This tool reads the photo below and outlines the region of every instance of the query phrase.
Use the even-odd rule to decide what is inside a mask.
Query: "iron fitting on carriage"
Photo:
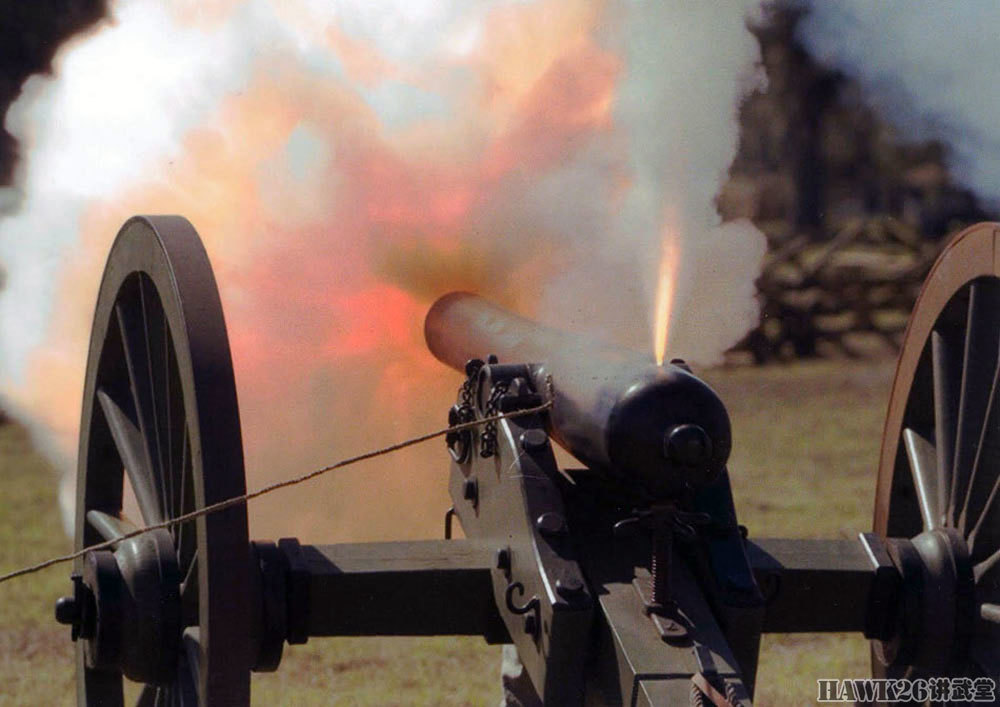
[[[896,598],[885,605],[893,635],[886,640],[872,642],[874,654],[886,667],[899,669],[911,666],[931,674],[949,674],[965,662],[975,622],[976,600],[973,566],[966,543],[959,532],[952,528],[939,528],[923,532],[911,539],[897,538],[887,540],[887,548],[900,576]]]

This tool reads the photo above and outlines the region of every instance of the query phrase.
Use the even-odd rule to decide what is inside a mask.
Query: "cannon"
[[[871,699],[891,702],[899,685],[926,690],[934,677],[961,677],[994,702],[1000,643],[1000,434],[994,402],[1000,376],[1000,224],[980,224],[953,237],[928,277],[909,323],[891,395],[877,477],[873,528],[852,539],[810,540],[753,538],[737,519],[727,465],[731,444],[730,421],[721,399],[680,360],[660,366],[638,354],[541,326],[469,293],[452,293],[436,301],[425,321],[426,340],[435,357],[466,375],[448,415],[447,452],[441,451],[453,505],[446,513],[444,540],[306,546],[293,539],[249,540],[245,501],[175,524],[172,520],[246,493],[236,393],[223,314],[208,258],[193,227],[181,217],[134,217],[124,225],[112,247],[98,296],[86,375],[80,435],[75,545],[80,554],[71,575],[73,593],[57,601],[56,614],[75,641],[78,705],[122,705],[124,677],[143,684],[139,705],[248,705],[251,672],[278,670],[285,645],[330,635],[479,635],[491,643],[513,644],[537,697],[552,705],[750,705],[753,697],[760,637],[767,632],[861,632],[871,641],[873,675],[887,679]],[[126,475],[136,496],[142,519],[128,519],[122,511]],[[578,469],[557,464],[553,441],[576,457]],[[466,537],[452,537],[456,518]]]

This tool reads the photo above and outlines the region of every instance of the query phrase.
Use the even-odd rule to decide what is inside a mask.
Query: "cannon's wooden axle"
[[[483,635],[491,644],[510,641],[492,598],[490,571],[496,569],[497,549],[476,540],[456,539],[328,545],[286,545],[289,561],[299,563],[307,585],[302,596],[293,591],[276,600],[285,603],[290,623],[305,624],[308,637],[386,635]],[[756,581],[766,588],[767,603],[762,628],[766,633],[869,632],[896,599],[898,575],[886,556],[877,566],[868,545],[861,540],[763,539],[746,541]]]
[[[298,626],[301,636],[271,635],[267,641],[304,642],[306,637],[363,636],[481,635],[490,643],[508,643],[511,639],[493,599],[491,574],[502,560],[497,548],[476,540],[437,540],[329,545],[303,545],[287,538],[279,543],[286,579],[269,585],[279,595],[260,597],[261,624],[269,623],[262,615],[280,606],[285,616],[270,625]],[[850,540],[766,539],[746,541],[752,569],[766,596],[761,628],[765,633],[860,632],[871,638],[883,638],[900,600],[901,578],[879,538],[869,535]],[[688,669],[669,674],[646,667],[663,663],[658,648],[666,649],[644,616],[628,576],[621,581],[605,581],[597,593],[600,610],[593,633],[609,643],[602,648],[614,656],[624,701],[642,694],[652,699],[667,686],[673,692],[690,689],[690,676],[701,669],[692,651]],[[648,578],[648,568],[639,568],[635,576]],[[277,669],[276,661],[266,669]]]

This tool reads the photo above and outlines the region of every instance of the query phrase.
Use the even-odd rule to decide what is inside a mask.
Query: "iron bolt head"
[[[81,615],[80,606],[74,597],[65,596],[57,599],[55,606],[55,617],[57,622],[63,625],[74,625],[80,621]]]
[[[548,435],[544,430],[536,428],[529,429],[522,433],[520,441],[523,450],[528,452],[537,451],[544,449],[548,443]]]
[[[573,576],[560,577],[556,581],[556,592],[561,596],[569,598],[575,597],[582,594],[585,586],[583,582],[579,577]]]
[[[538,631],[538,622],[534,614],[532,613],[524,616],[524,629],[527,634],[537,637]]]
[[[712,442],[708,435],[702,427],[694,424],[682,424],[674,427],[667,432],[664,441],[664,451],[667,458],[676,463],[686,466],[696,467],[705,466],[710,462],[712,455]]]
[[[565,519],[558,513],[549,511],[541,514],[536,520],[536,527],[543,535],[552,536],[564,535],[567,531]]]
[[[71,577],[74,591],[72,596],[65,596],[57,599],[55,606],[55,617],[57,622],[63,625],[72,626],[71,636],[74,642],[83,634],[86,639],[93,635],[93,610],[88,610],[89,603],[93,601],[93,596],[89,588],[83,583],[82,576],[74,573]]]
[[[530,393],[530,388],[526,379],[523,377],[518,376],[511,380],[508,387],[508,393],[516,397],[517,397]]]
[[[692,370],[690,366],[684,359],[680,358],[674,358],[670,360],[670,364],[681,369],[691,374]]]
[[[496,568],[505,572],[509,572],[511,568],[511,553],[510,548],[504,547],[505,548],[500,548],[496,551],[495,562]]]
[[[462,463],[468,461],[472,438],[471,430],[465,430],[448,432],[446,435],[446,443],[450,453],[455,462]],[[456,405],[450,409],[448,417],[448,425],[451,427],[467,421],[460,406]]]
[[[468,478],[463,483],[463,498],[471,502],[475,505],[478,501],[478,481],[474,478]]]

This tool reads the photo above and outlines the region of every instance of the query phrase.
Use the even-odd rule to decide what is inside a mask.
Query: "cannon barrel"
[[[731,427],[725,407],[712,389],[683,366],[657,365],[647,356],[541,325],[497,306],[476,295],[458,292],[443,296],[431,307],[425,322],[425,337],[431,353],[445,364],[461,371],[468,360],[494,353],[504,363],[531,363],[535,387],[547,400],[551,395],[550,433],[557,442],[586,465],[625,480],[652,498],[670,497],[683,489],[711,483],[725,465],[731,449]],[[551,391],[544,383],[551,376]]]

